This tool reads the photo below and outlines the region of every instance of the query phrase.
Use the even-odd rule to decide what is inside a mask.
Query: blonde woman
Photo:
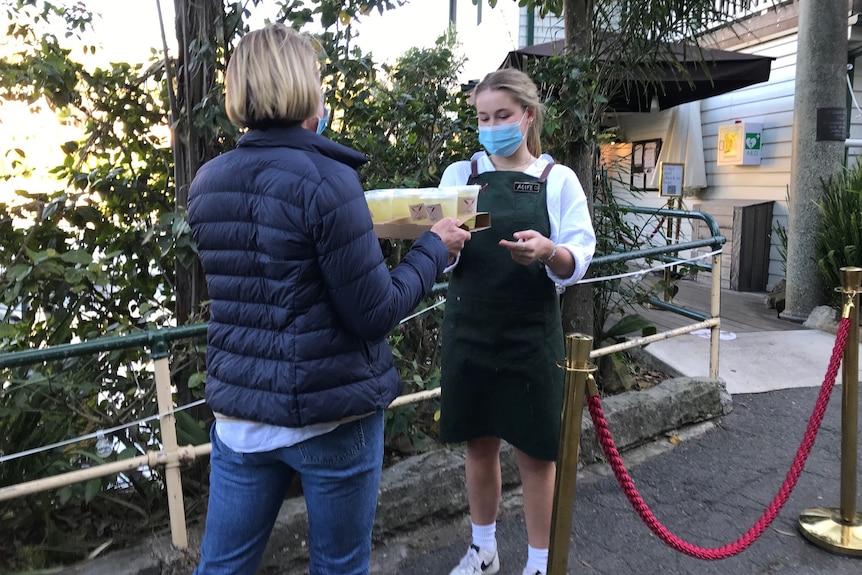
[[[400,265],[390,271],[385,264],[355,169],[367,158],[316,133],[317,120],[325,117],[316,53],[308,39],[283,24],[273,24],[243,36],[226,70],[226,108],[230,121],[246,131],[234,149],[208,162],[198,171],[191,186],[188,219],[196,241],[211,301],[208,333],[206,399],[213,412],[210,497],[197,575],[253,575],[257,570],[286,491],[296,473],[300,474],[308,512],[309,572],[313,575],[368,574],[371,536],[383,456],[383,413],[402,388],[385,335],[418,303],[470,236],[451,218],[442,220],[417,240]]]

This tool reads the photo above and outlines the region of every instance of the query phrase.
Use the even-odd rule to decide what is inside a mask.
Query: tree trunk
[[[594,325],[595,314],[592,284],[580,284],[567,289],[562,298],[562,315],[564,332],[578,332],[598,338]],[[592,39],[593,0],[566,0],[564,7],[564,18],[566,41],[566,49],[572,52],[582,54],[591,54]],[[592,144],[580,138],[570,138],[562,162],[572,168],[578,175],[588,201],[590,213],[593,214],[593,179]]]
[[[215,61],[201,61],[201,50],[193,54],[189,50],[195,46],[207,46],[222,35],[216,27],[224,13],[222,2],[217,0],[175,0],[175,23],[179,49],[175,71],[168,70],[171,110],[172,143],[176,192],[175,204],[178,212],[187,212],[189,186],[198,169],[217,154],[212,133],[200,127],[193,117],[196,110],[215,84]],[[200,304],[207,298],[205,278],[199,261],[195,259],[194,264],[187,268],[178,261],[175,264],[175,309],[177,326],[207,319],[201,316]],[[178,391],[177,398],[180,406],[194,399],[186,384],[190,374],[178,372],[172,376]],[[218,51],[214,48],[208,52],[214,57]]]
[[[793,121],[793,142],[787,235],[785,308],[779,317],[801,323],[805,321],[814,308],[826,302],[826,295],[822,289],[815,240],[824,225],[816,206],[821,200],[824,189],[822,183],[843,168],[845,148],[843,139],[821,138],[818,129],[820,113],[839,113],[841,125],[846,123],[846,60],[842,55],[847,55],[847,2],[837,2],[818,4],[801,2],[799,6],[799,26]]]
[[[172,81],[169,85],[171,92],[171,116],[176,194],[175,204],[178,211],[183,212],[187,211],[189,186],[197,170],[207,161],[216,155],[209,132],[202,132],[193,120],[194,111],[214,86],[215,62],[201,62],[199,56],[190,54],[190,46],[204,46],[221,36],[216,29],[217,15],[224,11],[221,1],[212,0],[175,0],[176,28],[179,49],[175,74],[170,74]],[[200,262],[196,261],[189,269],[177,261],[175,265],[176,281],[175,288],[177,325],[183,325],[191,321],[200,320],[200,304],[206,297],[206,285]]]

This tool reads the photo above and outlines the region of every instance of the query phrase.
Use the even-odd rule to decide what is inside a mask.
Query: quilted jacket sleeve
[[[448,251],[439,236],[429,231],[417,239],[400,264],[390,272],[383,258],[359,180],[354,173],[341,172],[324,179],[316,194],[313,209],[309,210],[312,232],[318,251],[318,261],[329,296],[341,322],[348,331],[366,340],[376,341],[384,338],[398,322],[410,312],[428,292],[448,262]]]

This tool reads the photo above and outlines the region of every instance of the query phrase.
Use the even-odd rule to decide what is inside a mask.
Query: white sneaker
[[[497,573],[500,567],[498,552],[492,551],[471,544],[466,554],[461,560],[459,564],[451,571],[449,575],[491,575]]]
[[[543,572],[538,570],[529,570],[531,569],[525,567],[524,571],[523,569],[522,575],[545,575],[547,574]]]

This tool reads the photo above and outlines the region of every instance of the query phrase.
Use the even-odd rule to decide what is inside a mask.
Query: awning
[[[687,102],[703,99],[769,80],[773,58],[724,50],[701,48],[680,43],[668,44],[670,49],[668,57],[672,54],[679,65],[670,60],[658,68],[658,76],[653,83],[645,83],[641,77],[624,79],[621,89],[615,94],[608,94],[610,109],[619,112],[649,112],[653,96],[657,96],[660,109],[666,109]],[[500,67],[513,67],[522,69],[526,60],[551,56],[561,53],[566,43],[562,40],[525,47],[509,53]]]

